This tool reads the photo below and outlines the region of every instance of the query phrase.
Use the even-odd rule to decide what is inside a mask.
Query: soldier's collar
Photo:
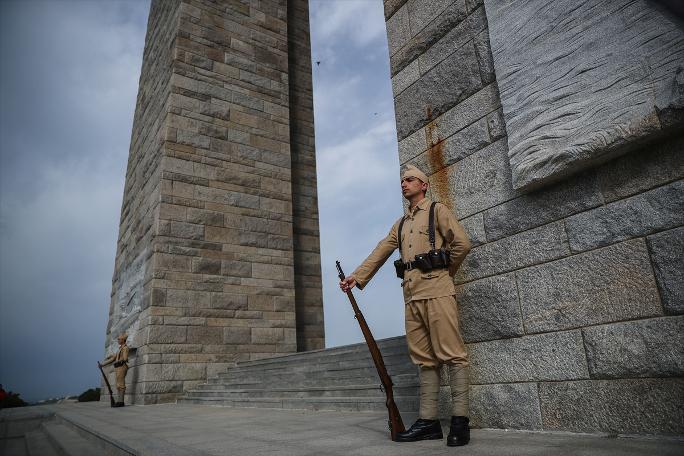
[[[424,197],[417,205],[417,207],[423,210],[428,210],[426,209],[430,206],[431,202],[427,197]]]
[[[413,210],[411,210],[409,206],[406,211],[406,216],[410,215],[418,209],[425,210],[430,206],[431,202],[427,197],[425,197],[415,206]]]

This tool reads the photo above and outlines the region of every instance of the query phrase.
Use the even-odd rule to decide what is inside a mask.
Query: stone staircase
[[[187,391],[184,396],[178,399],[178,403],[218,405],[237,407],[254,407],[317,410],[362,411],[375,411],[386,410],[384,393],[381,389],[378,375],[366,344],[362,343],[353,345],[281,356],[262,360],[243,362],[192,390]],[[418,407],[418,371],[409,359],[404,336],[377,341],[389,374],[393,380],[395,401],[402,412],[415,412]]]
[[[48,407],[28,407],[23,410],[17,410],[9,415],[0,417],[0,454],[22,456],[89,456],[107,453],[113,455],[124,455],[131,454],[114,447],[110,449],[105,441],[96,436],[85,433],[76,425],[59,417]]]

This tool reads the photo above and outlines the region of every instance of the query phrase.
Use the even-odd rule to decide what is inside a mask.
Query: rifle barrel
[[[393,383],[387,371],[382,355],[362,313],[351,290],[347,290],[346,293],[349,299],[363,334],[382,384],[386,397],[386,405],[388,409],[389,417],[389,425],[392,440],[396,440],[396,434],[399,432],[404,432],[405,428],[399,411],[393,398]],[[339,261],[335,261],[340,280],[344,280],[345,276]]]
[[[98,360],[98,366],[101,372],[108,390],[110,394],[110,405],[113,407],[115,404],[115,402],[112,390],[110,384],[104,371],[101,364],[100,364]]]

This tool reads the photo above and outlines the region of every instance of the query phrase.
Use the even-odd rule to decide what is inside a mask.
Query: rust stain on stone
[[[426,134],[428,146],[427,156],[431,168],[431,172],[436,172],[445,167],[444,148],[446,142],[437,136],[436,141],[433,135],[434,126],[431,124],[426,127]]]
[[[430,181],[434,200],[439,201],[450,206],[451,205],[447,170],[443,166],[443,150],[444,141],[443,141],[430,148],[428,155],[431,167],[441,170],[434,173],[430,176]]]
[[[426,153],[428,163],[430,168],[428,172],[432,175],[430,177],[430,182],[432,189],[433,199],[451,206],[448,188],[448,181],[444,151],[446,140],[441,138],[437,129],[439,124],[435,121],[431,121],[425,128],[428,149]],[[432,113],[431,106],[426,106],[426,116],[430,118]]]

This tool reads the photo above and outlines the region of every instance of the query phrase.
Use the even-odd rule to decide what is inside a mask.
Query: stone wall
[[[129,330],[136,354],[128,375],[130,400],[140,404],[174,400],[179,394],[238,361],[255,359],[323,346],[323,332],[308,25],[307,1],[262,0],[248,3],[225,0],[152,1],[124,199],[108,337],[110,343],[118,331]]]
[[[154,273],[152,262],[154,248],[153,243],[157,232],[161,195],[161,150],[165,134],[164,121],[167,110],[166,104],[171,91],[170,81],[172,73],[173,55],[171,46],[176,32],[179,12],[179,1],[152,2],[150,11],[129,154],[121,213],[115,265],[112,282],[112,290],[105,346],[106,354],[116,352],[118,345],[116,339],[121,332],[129,333],[129,346],[138,347],[147,344],[146,327],[151,314],[150,306],[153,294],[152,280]],[[146,376],[145,367],[149,357],[143,355],[144,349],[130,363],[133,367],[128,375],[128,393],[136,394],[138,383]]]
[[[684,434],[682,402],[684,395],[684,288],[684,136],[673,132],[643,145],[626,144],[630,153],[531,192],[513,188],[506,129],[490,45],[486,10],[481,0],[384,0],[401,164],[413,163],[429,174],[433,198],[450,205],[466,228],[474,246],[456,278],[462,328],[471,356],[471,403],[473,424],[486,427],[620,433]]]

